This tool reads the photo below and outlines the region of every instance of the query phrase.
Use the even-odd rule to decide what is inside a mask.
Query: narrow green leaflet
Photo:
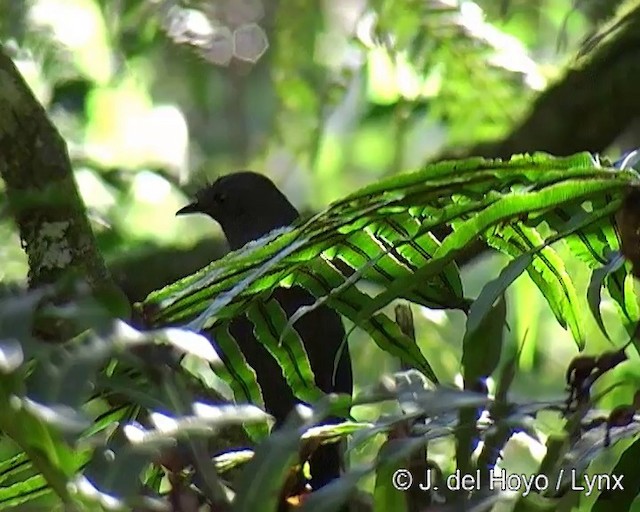
[[[590,214],[581,209],[574,211],[574,215],[565,219],[555,227],[557,232],[545,239],[543,244],[533,248],[515,258],[503,268],[499,276],[495,279],[487,282],[470,308],[467,320],[467,330],[475,330],[484,317],[490,312],[493,304],[520,275],[532,264],[534,256],[538,251],[547,246],[558,241],[590,229],[592,225],[596,225],[604,218],[609,216],[615,205],[610,205]]]
[[[570,201],[578,202],[598,194],[602,194],[620,187],[616,180],[621,174],[610,174],[614,177],[585,180],[570,180],[552,185],[534,192],[507,194],[459,226],[457,230],[446,237],[431,260],[409,277],[398,278],[382,293],[377,296],[370,307],[360,313],[355,321],[356,325],[362,319],[372,315],[407,290],[412,290],[423,280],[428,279],[439,272],[476,238],[480,236],[490,227],[509,219],[533,212],[559,206]]]
[[[265,409],[262,393],[254,371],[248,364],[238,345],[229,332],[227,324],[215,328],[210,334],[219,349],[219,354],[225,365],[216,368],[216,372],[232,389],[236,403],[252,403]],[[252,423],[244,424],[244,428],[252,439],[256,440],[264,438],[270,432],[267,425]]]
[[[424,170],[386,179],[366,187],[342,200],[337,205],[348,204],[352,201],[389,193],[404,194],[408,188],[420,183],[441,182],[448,183],[453,179],[464,182],[469,181],[478,176],[480,172],[486,170],[496,173],[505,169],[511,175],[521,172],[542,174],[547,171],[565,172],[569,170],[593,169],[599,166],[593,156],[588,151],[567,157],[554,157],[540,152],[533,155],[514,155],[510,160],[475,158],[470,159],[437,162],[426,166]],[[536,181],[534,176],[530,181]]]
[[[593,216],[597,215],[601,212],[610,211],[610,215],[596,223],[565,238],[564,241],[573,254],[594,270],[588,293],[588,299],[591,310],[602,332],[606,335],[600,312],[601,290],[595,286],[604,286],[624,319],[629,330],[633,329],[640,317],[640,310],[637,303],[634,288],[634,280],[627,265],[618,266],[614,269],[605,269],[609,265],[614,252],[618,250],[620,245],[613,214],[619,208],[621,201],[608,195],[601,199],[597,198],[592,201]],[[558,224],[564,222],[577,211],[584,212],[583,205],[574,206],[556,210],[545,218],[556,230]]]
[[[354,317],[359,310],[370,304],[372,300],[370,296],[360,291],[353,284],[343,288],[345,281],[344,276],[327,262],[318,259],[314,264],[311,272],[300,272],[296,280],[320,301],[324,300],[337,311],[347,317]],[[359,327],[369,334],[377,345],[382,349],[398,357],[409,366],[417,368],[434,382],[438,382],[437,376],[413,339],[405,334],[395,322],[383,313],[378,313],[360,323]]]
[[[552,247],[544,246],[535,253],[532,263],[527,269],[530,277],[545,297],[558,321],[564,327],[569,328],[576,342],[580,348],[584,347],[585,341],[583,310],[580,306],[576,290],[570,277],[566,271],[563,261]],[[495,235],[488,238],[488,243],[497,249],[514,258],[543,245],[544,241],[542,237],[535,229],[525,226],[521,223],[514,223],[501,229],[499,235]]]
[[[634,331],[637,323],[640,318],[640,310],[637,301],[634,285],[635,281],[628,263],[621,266],[607,275],[605,279],[605,286],[609,294],[613,300],[622,316],[626,319],[627,329],[630,334]],[[602,230],[610,249],[609,250],[619,249],[620,243],[617,227],[613,221],[608,225],[604,226]]]
[[[395,247],[376,233],[367,230],[354,235],[346,242],[337,248],[337,252],[342,260],[354,269],[363,269],[362,274],[363,278],[382,285],[389,283],[395,276],[409,275],[431,256],[429,251],[433,252],[440,245],[430,232],[422,236],[422,247],[418,245],[410,239],[408,234],[403,235],[407,237],[408,243],[401,246]],[[458,271],[454,264],[450,264],[443,272],[442,277],[426,283],[412,297],[414,301],[429,307],[442,308],[456,308],[463,302],[462,287]],[[375,259],[376,263],[370,266],[367,264]],[[379,258],[381,250],[385,251],[383,257]],[[419,253],[414,247],[420,248]]]
[[[66,483],[82,463],[68,444],[63,441],[62,435],[41,418],[25,407],[26,399],[18,399],[9,397],[3,393],[0,397],[0,429],[6,433],[24,451],[31,461],[35,469],[41,473],[49,486],[62,500],[72,501]]]
[[[190,321],[190,327],[195,330],[211,326],[208,320],[215,317],[220,310],[228,314],[230,302],[269,290],[281,282],[291,271],[286,265],[284,271],[282,261],[288,256],[289,264],[299,258],[306,260],[315,258],[322,250],[322,244],[305,249],[304,245],[305,239],[299,240],[300,232],[286,232],[273,240],[273,235],[269,235],[228,256],[209,265],[199,272],[152,294],[143,302],[141,314],[144,321],[150,325],[161,325],[172,323]],[[222,314],[220,319],[231,317]]]
[[[607,289],[617,305],[620,311],[628,321],[628,329],[630,333],[634,330],[637,323],[640,318],[640,308],[636,299],[635,280],[633,275],[630,271],[628,263],[616,271],[608,275],[605,281]],[[616,289],[621,278],[623,282],[621,289],[622,293],[621,296],[614,296],[611,290]],[[615,281],[616,287],[611,286],[611,281]]]
[[[13,478],[16,475],[24,471],[29,471],[31,467],[30,461],[24,452],[19,452],[19,453],[0,462],[0,484],[2,484],[9,479]]]
[[[142,318],[147,326],[186,324],[192,329],[215,327],[229,319],[252,311],[252,319],[260,323],[261,342],[269,344],[280,337],[288,322],[269,327],[253,305],[257,296],[266,297],[275,287],[300,284],[370,334],[381,347],[401,356],[406,362],[429,373],[427,363],[415,344],[403,339],[396,324],[378,311],[395,299],[402,298],[433,307],[468,309],[469,301],[464,296],[454,258],[481,237],[518,219],[523,233],[510,235],[511,254],[515,257],[531,250],[542,240],[527,222],[546,220],[551,213],[583,209],[584,202],[592,202],[594,213],[601,207],[597,199],[606,197],[608,206],[617,204],[627,186],[639,178],[634,170],[611,171],[586,152],[563,159],[537,153],[533,155],[518,155],[507,161],[476,158],[428,165],[416,172],[393,177],[357,191],[313,217],[238,250],[197,273],[150,295],[142,305]],[[581,308],[577,307],[576,294],[556,253],[547,247],[534,257],[527,269],[545,295],[558,320],[569,328],[578,343],[583,343]],[[581,247],[594,269],[602,265],[604,245],[611,246],[606,220],[602,230],[578,230],[570,243]],[[626,275],[611,273],[604,282],[628,319],[637,316]],[[302,352],[278,359],[289,366],[286,375],[303,393],[306,388],[305,370],[296,366],[307,359]],[[360,284],[372,282],[382,291],[373,297],[361,291]],[[455,225],[455,231],[439,242],[433,231]],[[334,270],[344,264],[350,269],[343,276]]]
[[[47,485],[47,483],[42,475],[36,475],[0,488],[0,510],[14,510],[19,506],[27,502],[53,492]]]
[[[500,359],[503,337],[503,330],[506,324],[506,301],[500,296],[489,312],[480,323],[476,325],[474,329],[470,329],[469,322],[463,340],[463,349],[462,362],[465,387],[471,386],[479,379],[486,378],[490,376],[496,368]]]
[[[430,232],[419,235],[420,227],[419,221],[409,215],[399,215],[384,222],[375,222],[367,227],[366,232],[378,245],[385,253],[385,259],[393,260],[400,268],[390,275],[396,275],[413,272],[428,261],[440,245],[439,240]],[[442,274],[436,277],[432,283],[425,283],[424,287],[416,290],[418,300],[432,304],[447,303],[452,307],[458,307],[463,299],[463,289],[457,265],[453,262],[444,268]],[[357,241],[349,241],[353,245],[357,245]],[[363,275],[367,277],[366,271]],[[387,278],[386,283],[391,279]]]
[[[564,241],[567,246],[576,257],[593,269],[601,267],[607,263],[605,252],[610,248],[605,234],[603,230],[609,223],[609,220],[604,220],[585,229],[566,237]],[[555,230],[558,225],[567,221],[571,216],[585,211],[580,207],[570,210],[568,209],[556,210],[547,219]]]
[[[228,293],[221,294],[215,297],[206,310],[188,324],[191,329],[199,330],[212,324],[211,319],[218,311],[228,304],[239,294],[252,289],[253,285],[258,278],[274,269],[278,263],[302,244],[302,240],[297,240],[284,248],[273,256],[259,267],[253,270],[245,277],[234,284]],[[272,275],[271,286],[278,284],[280,280]]]
[[[486,283],[477,298],[471,306],[467,318],[466,331],[475,331],[479,326],[485,317],[492,309],[493,305],[504,292],[527,268],[531,263],[533,259],[533,253],[525,253],[515,258],[504,267],[497,278]]]
[[[256,302],[250,306],[247,316],[255,326],[254,332],[259,341],[263,344],[275,358],[283,370],[284,375],[295,396],[307,403],[314,403],[322,397],[323,393],[316,387],[313,372],[306,351],[298,333],[293,329],[289,329],[284,332],[287,323],[287,318],[285,312],[276,300],[271,299],[265,304],[261,302]],[[283,331],[284,337],[279,336]]]
[[[613,259],[603,267],[593,270],[587,290],[587,299],[590,310],[595,319],[598,326],[605,337],[611,341],[604,324],[600,310],[601,300],[601,292],[604,281],[609,274],[616,271],[619,267],[623,265],[624,261],[620,256]]]
[[[619,189],[635,175],[628,171],[614,173],[596,166],[585,153],[572,158],[558,159],[542,155],[531,157],[517,157],[510,161],[472,159],[468,161],[433,164],[418,172],[394,178],[396,185],[390,183],[375,196],[355,194],[337,203],[297,228],[235,252],[199,272],[149,296],[144,304],[142,315],[148,325],[187,321],[189,317],[203,312],[205,307],[208,315],[217,315],[225,304],[273,287],[286,277],[293,264],[305,264],[322,252],[343,242],[373,222],[386,222],[410,212],[426,231],[445,220],[434,220],[434,211],[457,189],[468,188],[481,195],[492,190],[508,190],[516,183],[535,187],[574,179],[581,182],[597,178],[618,182]],[[463,168],[467,171],[451,183],[451,175]],[[485,184],[477,190],[478,182]],[[441,178],[435,170],[440,170]]]

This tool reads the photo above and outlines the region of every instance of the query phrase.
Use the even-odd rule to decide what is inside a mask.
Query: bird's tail
[[[319,446],[310,457],[309,462],[311,474],[311,478],[310,482],[311,488],[315,491],[323,487],[340,476],[341,466],[341,443],[332,443]]]
[[[309,459],[310,470],[311,474],[310,485],[313,491],[316,491],[340,477],[342,466],[343,443],[332,443],[319,446],[313,453]],[[338,510],[338,512],[349,512],[349,503],[344,503]]]

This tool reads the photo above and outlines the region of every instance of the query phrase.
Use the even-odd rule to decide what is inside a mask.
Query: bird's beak
[[[199,203],[198,202],[194,202],[194,203],[189,204],[182,208],[176,212],[176,216],[181,215],[201,212]]]

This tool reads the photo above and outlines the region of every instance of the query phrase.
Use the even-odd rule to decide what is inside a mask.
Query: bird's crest
[[[218,175],[213,178],[209,178],[199,179],[194,182],[191,187],[192,192],[190,194],[195,201],[201,201],[206,195],[208,191],[214,187],[221,177],[222,176]]]

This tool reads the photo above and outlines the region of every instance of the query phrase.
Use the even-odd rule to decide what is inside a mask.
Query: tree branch
[[[545,151],[555,155],[568,155],[583,151],[601,152],[608,148],[633,121],[640,116],[640,96],[637,91],[637,84],[640,80],[640,1],[629,4],[630,8],[589,41],[573,67],[568,70],[564,77],[546,90],[538,97],[525,120],[503,139],[479,144],[468,148],[439,155],[435,160],[473,156],[509,158],[513,154],[537,151]]]
[[[88,284],[94,296],[103,300],[115,313],[128,314],[129,303],[111,278],[96,246],[95,239],[86,215],[85,208],[76,186],[65,142],[50,121],[12,61],[0,46],[0,168],[0,174],[5,182],[9,206],[16,222],[29,265],[28,281],[30,289],[59,282],[64,278],[78,277]]]

